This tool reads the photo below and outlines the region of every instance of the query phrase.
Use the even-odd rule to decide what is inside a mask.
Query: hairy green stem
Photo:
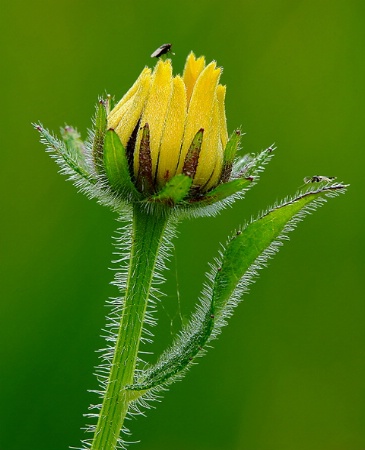
[[[168,218],[162,214],[149,214],[135,204],[133,214],[133,222],[132,243],[130,255],[130,262],[126,292],[118,335],[115,347],[115,352],[106,389],[93,440],[90,450],[112,450],[116,448],[121,429],[128,410],[130,399],[125,387],[133,383],[133,379],[141,339],[142,329],[146,311],[156,259]]]

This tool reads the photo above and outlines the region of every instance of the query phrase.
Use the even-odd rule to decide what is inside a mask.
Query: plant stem
[[[121,429],[128,410],[130,399],[125,387],[133,382],[145,314],[151,286],[151,282],[158,252],[167,223],[168,217],[162,214],[149,214],[138,205],[134,205],[132,240],[127,286],[113,360],[99,417],[91,447],[91,450],[112,450],[116,448]]]

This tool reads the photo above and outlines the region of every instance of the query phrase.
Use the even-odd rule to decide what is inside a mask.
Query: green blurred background
[[[1,64],[1,217],[0,414],[0,450],[60,450],[79,445],[88,405],[98,400],[86,391],[97,387],[92,373],[99,357],[94,351],[104,345],[99,333],[104,324],[105,298],[116,293],[110,285],[111,236],[116,227],[115,215],[80,194],[58,174],[55,163],[46,155],[30,122],[40,120],[55,132],[65,123],[77,126],[85,137],[98,95],[106,91],[120,97],[134,81],[144,65],[154,64],[148,55],[164,42],[173,42],[175,71],[181,73],[186,55],[191,49],[224,67],[222,82],[227,84],[227,117],[230,131],[242,124],[245,152],[256,152],[275,142],[278,148],[276,156],[248,197],[214,219],[201,219],[183,223],[177,240],[156,333],[156,350],[166,345],[188,315],[199,292],[206,268],[231,230],[277,200],[296,191],[305,176],[328,175],[352,184],[347,194],[330,202],[299,226],[242,303],[214,348],[188,375],[184,381],[173,386],[157,409],[130,423],[134,439],[142,442],[133,448],[156,450],[365,450],[364,204],[365,4],[359,0],[276,1],[200,0],[140,2],[113,1],[40,1],[2,1],[0,27]]]

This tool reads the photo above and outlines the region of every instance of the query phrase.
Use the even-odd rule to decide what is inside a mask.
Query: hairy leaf
[[[157,363],[140,372],[135,384],[128,389],[142,391],[168,385],[183,375],[195,357],[204,352],[204,346],[219,334],[221,327],[225,325],[225,319],[231,315],[242,294],[253,281],[259,268],[276,252],[289,231],[309,213],[325,202],[327,198],[345,192],[346,186],[339,184],[323,185],[298,193],[294,198],[273,207],[256,220],[248,224],[231,238],[226,247],[221,253],[216,265],[209,277],[210,283],[206,288],[201,301],[189,324],[182,330],[171,347],[163,353]]]
[[[338,184],[325,185],[300,193],[292,199],[270,209],[257,220],[253,221],[235,234],[222,253],[221,261],[214,280],[213,291],[213,301],[215,305],[217,316],[224,315],[230,299],[238,284],[243,280],[246,285],[250,282],[256,273],[256,269],[263,265],[278,249],[278,247],[289,231],[309,213],[322,204],[326,198],[345,191],[345,186]]]

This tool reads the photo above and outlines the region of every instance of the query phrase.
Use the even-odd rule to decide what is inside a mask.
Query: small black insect
[[[320,176],[316,175],[311,177],[306,177],[304,178],[304,182],[305,184],[321,182],[330,182],[335,180],[336,178],[337,177],[332,177]]]
[[[171,51],[172,44],[168,43],[169,44],[163,44],[152,53],[151,55],[152,59],[154,57],[158,58],[170,52],[174,55]]]

